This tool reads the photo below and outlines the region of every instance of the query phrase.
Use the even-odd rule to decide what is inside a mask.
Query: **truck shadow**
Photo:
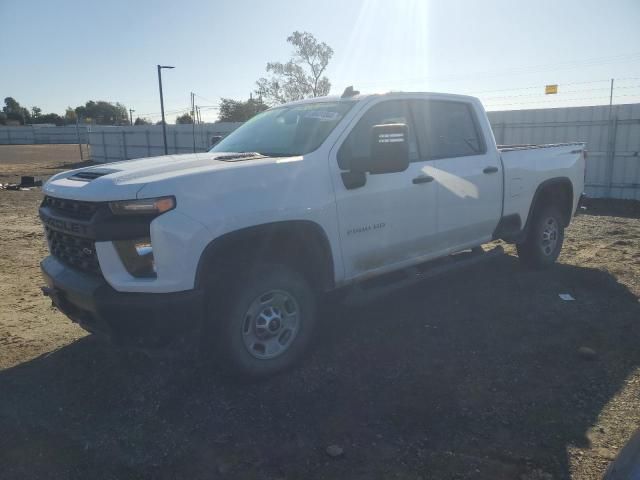
[[[562,264],[544,272],[523,271],[514,257],[504,256],[484,265],[431,280],[357,309],[329,303],[322,308],[319,338],[309,358],[298,369],[265,382],[248,384],[225,382],[220,375],[185,362],[163,363],[138,355],[122,355],[90,337],[0,373],[0,466],[4,478],[379,478],[465,478],[496,479],[570,477],[567,448],[589,448],[590,429],[598,424],[598,415],[640,363],[638,344],[640,306],[633,294],[606,272]],[[324,449],[333,443],[345,449],[339,458],[328,457]],[[596,354],[580,356],[579,347],[590,347]],[[576,300],[568,303],[557,296],[569,292]]]
[[[640,218],[640,201],[636,200],[622,200],[600,199],[590,198],[586,203],[586,209],[582,213],[586,215],[599,216],[613,216],[627,218]]]

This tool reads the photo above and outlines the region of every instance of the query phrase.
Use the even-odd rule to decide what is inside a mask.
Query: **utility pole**
[[[610,96],[609,111],[609,115],[611,115],[612,106],[613,92],[614,84],[614,80],[612,77],[610,87]]]
[[[81,162],[84,162],[82,147],[82,146],[79,129],[79,122],[78,115],[76,115],[76,131],[79,149],[80,156]]]
[[[196,151],[195,129],[195,95],[192,91],[191,94],[191,111],[192,127],[193,149],[193,153],[197,152]]]
[[[158,64],[157,66],[159,87],[161,109],[163,136],[164,151],[165,155],[168,155],[168,151],[166,133],[166,123],[164,109],[164,107],[161,71],[163,68],[170,69],[176,68],[172,66],[163,66]]]
[[[612,187],[615,156],[617,118],[613,120],[613,96],[614,80],[612,77],[610,87],[610,99],[608,113],[608,141],[607,164],[607,196],[610,196]]]
[[[130,117],[130,125],[133,126],[132,113],[136,111],[133,109],[129,109]]]

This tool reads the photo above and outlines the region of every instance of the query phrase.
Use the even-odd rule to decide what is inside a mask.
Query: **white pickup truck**
[[[206,153],[164,156],[119,162],[60,173],[46,183],[40,212],[51,253],[41,264],[47,286],[42,289],[65,314],[90,332],[106,334],[114,342],[147,346],[161,346],[194,331],[204,350],[216,352],[226,367],[241,374],[259,376],[272,374],[294,364],[308,345],[316,323],[316,306],[325,293],[355,284],[362,290],[374,278],[396,277],[402,271],[428,270],[430,264],[471,249],[470,257],[484,254],[480,246],[496,238],[515,243],[520,259],[528,265],[542,267],[553,263],[560,253],[564,230],[576,211],[584,188],[585,144],[497,147],[482,104],[475,98],[450,94],[400,93],[361,95],[348,88],[341,97],[316,98],[274,107],[252,118]]]

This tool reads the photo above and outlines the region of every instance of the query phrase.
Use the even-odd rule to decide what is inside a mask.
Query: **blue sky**
[[[324,0],[216,1],[138,0],[80,1],[0,0],[3,38],[0,44],[0,96],[13,96],[24,105],[62,113],[67,106],[78,106],[90,99],[117,101],[156,121],[159,114],[156,63],[176,66],[163,76],[167,112],[188,108],[190,91],[196,92],[198,105],[215,105],[220,97],[247,98],[268,61],[288,59],[291,50],[285,39],[294,30],[307,30],[336,50],[327,72],[333,84],[332,93],[339,93],[349,84],[364,92],[393,90],[458,92],[479,95],[490,110],[608,103],[608,78],[616,78],[615,103],[640,102],[640,0],[433,0]],[[544,84],[560,84],[560,95],[544,97]],[[205,118],[213,121],[217,114],[213,108],[204,108]]]

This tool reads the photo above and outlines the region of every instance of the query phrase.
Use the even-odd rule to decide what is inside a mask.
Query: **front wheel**
[[[538,209],[533,213],[532,222],[527,237],[525,241],[516,245],[519,258],[525,265],[536,268],[541,268],[548,267],[556,261],[560,253],[563,244],[564,236],[564,218],[557,206],[549,205]]]
[[[301,358],[311,338],[315,324],[315,294],[304,277],[289,267],[275,264],[259,266],[236,280],[222,309],[213,306],[209,310],[209,331],[216,349],[228,370],[249,377],[266,377],[291,367]]]

